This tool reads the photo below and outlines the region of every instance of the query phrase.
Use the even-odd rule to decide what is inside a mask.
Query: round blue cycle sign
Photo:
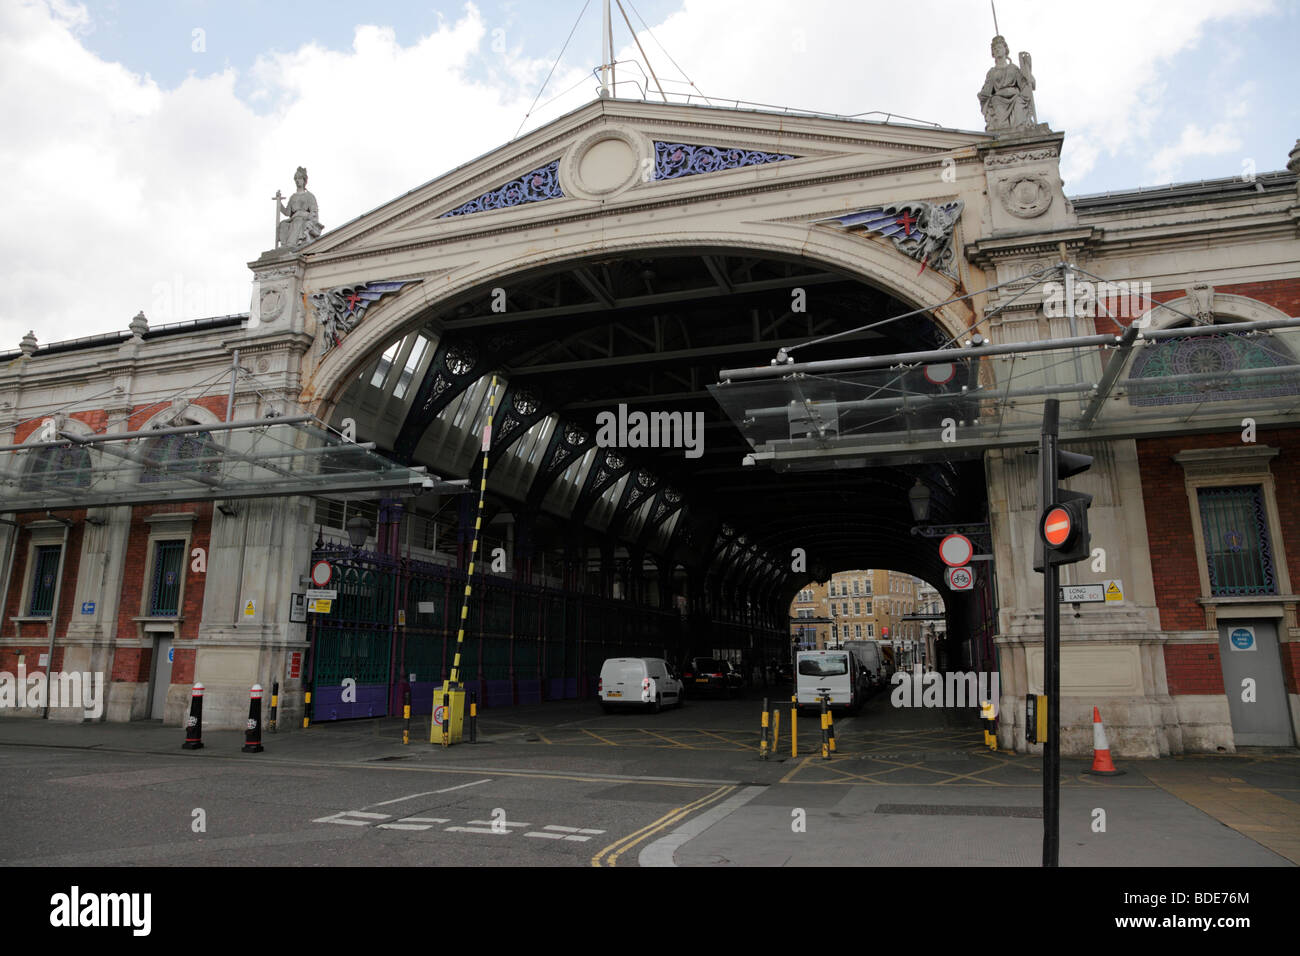
[[[1230,639],[1234,647],[1239,650],[1245,650],[1253,648],[1255,638],[1253,633],[1250,629],[1244,628],[1235,628],[1230,635]]]

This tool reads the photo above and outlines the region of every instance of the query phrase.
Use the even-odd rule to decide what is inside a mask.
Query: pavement
[[[181,751],[184,730],[154,722],[74,724],[15,717],[0,718],[0,774],[36,751],[54,764],[77,753],[104,759],[103,773],[130,766],[133,780],[147,784],[147,773],[190,759],[195,767],[258,767],[261,774],[304,777],[305,767],[346,772],[386,770],[512,778],[535,796],[562,785],[609,784],[592,806],[622,801],[629,814],[599,820],[602,845],[582,856],[554,857],[559,864],[670,866],[1038,866],[1041,852],[1041,757],[987,751],[969,713],[893,709],[882,696],[871,701],[861,715],[836,720],[837,753],[825,761],[802,718],[799,755],[790,756],[788,717],[775,753],[766,761],[757,758],[756,698],[701,702],[660,714],[600,714],[588,700],[489,710],[479,718],[478,743],[444,747],[428,744],[428,717],[412,719],[412,744],[401,744],[401,721],[390,719],[342,722],[265,734],[262,754],[242,754],[243,731],[207,731],[202,751]],[[1252,748],[1230,755],[1183,756],[1151,760],[1117,759],[1122,777],[1090,777],[1087,761],[1062,759],[1060,845],[1062,866],[1289,866],[1300,864],[1300,750]],[[490,862],[508,863],[510,854],[498,854]],[[109,855],[102,863],[133,859]]]

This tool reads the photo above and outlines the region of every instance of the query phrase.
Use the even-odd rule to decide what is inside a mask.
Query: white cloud
[[[325,227],[334,227],[503,143],[513,136],[551,62],[518,54],[529,37],[521,27],[506,27],[504,54],[492,51],[492,32],[472,4],[425,37],[397,36],[385,26],[358,25],[350,50],[328,50],[312,43],[263,56],[252,69],[192,76],[171,90],[87,51],[77,37],[93,26],[85,11],[60,1],[0,4],[0,179],[7,193],[0,245],[8,279],[6,303],[0,307],[0,350],[13,348],[29,327],[43,342],[120,329],[142,307],[155,323],[246,309],[250,275],[245,264],[272,243],[271,194],[291,190],[294,167],[307,166]],[[922,0],[901,4],[850,4],[828,0],[756,3],[752,0],[684,0],[683,7],[651,29],[698,86],[709,95],[850,114],[886,109],[960,128],[983,129],[976,93],[990,64],[987,6]],[[1092,0],[1084,17],[1072,6],[1004,0],[998,14],[1012,50],[1033,52],[1039,118],[1066,132],[1065,176],[1082,176],[1103,154],[1139,154],[1172,96],[1159,79],[1171,58],[1196,46],[1217,18],[1256,15],[1272,6],[1265,0],[1242,0],[1227,11],[1218,0],[1186,0],[1175,7],[1118,0]],[[1233,131],[1219,120],[1245,123],[1249,117],[1211,113],[1151,165],[1172,170],[1188,154],[1233,148]],[[591,99],[594,85],[583,69],[563,67],[551,78],[542,102],[576,86],[530,118],[529,129]],[[580,28],[565,62],[595,64],[594,31]],[[641,41],[662,79],[681,79],[655,41],[643,34]],[[641,59],[630,42],[618,57]]]
[[[1192,157],[1206,155],[1220,155],[1241,149],[1241,140],[1230,124],[1220,123],[1205,131],[1194,123],[1184,127],[1177,143],[1165,147],[1154,153],[1148,164],[1157,182],[1169,182],[1175,179],[1182,164]]]

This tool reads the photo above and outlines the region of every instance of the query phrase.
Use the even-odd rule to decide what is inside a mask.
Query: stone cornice
[[[616,204],[611,203],[602,205],[583,200],[584,208],[560,215],[555,214],[554,205],[562,199],[528,205],[534,207],[553,207],[526,209],[527,217],[501,222],[497,227],[451,232],[443,236],[428,236],[391,245],[362,249],[347,247],[311,255],[308,262],[321,264],[354,259],[372,258],[485,239],[491,237],[525,232],[545,227],[548,231],[556,227],[606,218],[610,215],[634,215],[656,210],[677,208],[685,203],[700,204],[713,200],[731,200],[747,196],[789,191],[841,182],[859,181],[941,167],[943,156],[937,156],[878,167],[810,175],[797,179],[784,179],[711,189],[706,192],[673,191],[671,195]],[[955,184],[943,184],[949,187],[943,194],[953,194]],[[781,217],[770,221],[788,221],[789,217]]]
[[[1279,448],[1263,445],[1243,444],[1239,446],[1184,450],[1172,456],[1172,460],[1182,466],[1188,478],[1213,477],[1242,474],[1267,474],[1271,460],[1279,455]]]
[[[1026,233],[1018,235],[983,238],[965,244],[964,253],[968,261],[981,268],[991,268],[996,266],[999,260],[1018,258],[1029,256],[1057,256],[1059,243],[1064,242],[1071,253],[1090,248],[1096,244],[1100,235],[1100,230],[1090,226],[1044,232]]]

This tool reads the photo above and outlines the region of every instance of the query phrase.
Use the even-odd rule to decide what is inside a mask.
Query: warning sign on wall
[[[249,599],[245,604],[243,610],[243,616],[251,618],[256,616],[256,605],[254,599]]]

